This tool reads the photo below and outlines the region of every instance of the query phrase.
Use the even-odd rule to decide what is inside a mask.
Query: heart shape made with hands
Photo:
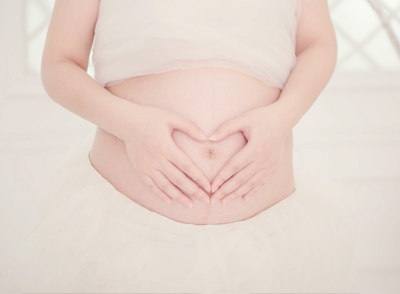
[[[172,134],[172,138],[179,149],[187,155],[193,162],[204,174],[208,180],[211,188],[212,183],[218,173],[226,164],[232,156],[236,155],[247,143],[247,140],[241,131],[237,132],[219,141],[205,140],[207,141],[198,141],[181,131],[176,129]],[[214,194],[210,190],[206,191],[202,186],[195,181],[189,176],[185,174],[189,179],[196,183],[198,187],[204,190],[210,197]]]
[[[217,175],[213,179],[211,185],[211,205],[215,201],[221,199],[223,204],[236,198],[241,197],[246,201],[253,195],[267,182],[268,182],[278,169],[282,161],[286,139],[288,138],[292,128],[285,120],[284,116],[281,115],[279,105],[272,104],[265,107],[256,108],[221,123],[214,132],[207,138],[214,143],[218,142],[222,143],[227,139],[236,134],[240,135],[246,143],[241,146],[242,148],[230,156],[227,163],[219,170]]]

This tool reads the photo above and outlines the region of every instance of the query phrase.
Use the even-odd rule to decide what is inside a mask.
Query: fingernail
[[[190,209],[191,209],[193,205],[192,204],[190,201],[186,201],[185,203],[184,201],[184,205]]]
[[[172,203],[171,202],[171,199],[162,199],[168,204]]]
[[[198,135],[201,139],[207,140],[208,138],[206,134],[202,132],[199,132]]]
[[[208,139],[210,140],[214,140],[218,138],[218,132],[217,134],[216,132],[212,134]]]
[[[233,199],[229,198],[224,198],[222,201],[222,202],[224,205],[231,201]]]
[[[201,198],[201,202],[202,201],[206,204],[207,204],[211,203],[209,201],[209,197],[207,196],[205,196]]]
[[[219,189],[217,188],[220,188],[215,186],[211,188],[211,192],[213,193],[217,190]]]

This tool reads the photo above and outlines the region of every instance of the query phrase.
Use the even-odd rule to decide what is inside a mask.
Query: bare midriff
[[[202,67],[202,68],[175,70],[162,73],[134,77],[106,88],[114,95],[138,104],[162,108],[175,112],[193,120],[208,136],[223,122],[248,111],[274,103],[279,97],[281,90],[270,86],[258,79],[240,72],[224,68]],[[136,203],[156,213],[178,222],[202,225],[211,224],[223,224],[248,219],[282,200],[294,192],[295,187],[292,160],[293,142],[292,131],[287,135],[284,146],[283,157],[277,170],[261,188],[245,202],[241,196],[224,205],[219,200],[212,207],[191,196],[194,206],[190,209],[174,199],[169,205],[151,191],[141,180],[133,167],[127,154],[124,141],[98,127],[90,153],[91,164],[103,178],[113,185],[115,189]],[[244,147],[247,141],[242,132],[237,132],[218,142],[204,141],[196,141],[181,131],[175,130],[172,135],[173,140],[180,149],[187,154],[211,182],[230,158]]]

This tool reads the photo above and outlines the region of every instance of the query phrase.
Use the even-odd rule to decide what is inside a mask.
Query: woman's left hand
[[[242,196],[245,201],[259,190],[276,171],[282,159],[283,153],[284,142],[291,128],[285,125],[284,121],[285,117],[279,111],[279,106],[275,103],[270,105],[254,109],[227,121],[221,124],[209,138],[212,141],[219,141],[238,131],[242,131],[248,142],[240,151],[233,156],[219,172],[214,179],[212,183],[212,192],[214,192],[210,200],[212,204],[221,198],[223,204]],[[212,135],[218,132],[218,137],[214,139]]]

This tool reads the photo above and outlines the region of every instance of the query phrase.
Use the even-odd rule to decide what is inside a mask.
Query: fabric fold
[[[275,293],[332,293],[346,293],[354,291],[353,286],[355,270],[353,258],[357,221],[354,202],[341,187],[328,181],[318,180],[296,174],[296,191],[285,199],[249,219],[221,225],[198,225],[181,223],[154,212],[138,204],[119,192],[91,166],[88,156],[93,137],[93,135],[73,145],[52,177],[51,191],[42,222],[20,247],[10,262],[0,264],[0,289],[6,289],[10,292],[61,293],[139,293],[247,293],[252,292]]]
[[[221,67],[233,70],[255,77],[270,86],[282,89],[296,61],[295,48],[295,37],[301,9],[301,0],[220,0],[216,1],[210,0],[101,0],[96,26],[92,60],[95,68],[95,80],[104,87],[111,86],[133,77],[166,72],[179,69],[191,69],[203,67]]]

